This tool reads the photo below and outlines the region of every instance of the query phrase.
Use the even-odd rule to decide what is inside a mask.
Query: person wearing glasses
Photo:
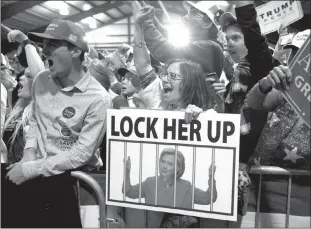
[[[181,208],[192,209],[192,185],[189,181],[182,179],[185,169],[185,158],[181,152],[177,150],[177,159],[176,178],[175,175],[175,149],[171,148],[166,148],[160,153],[159,164],[159,175],[147,178],[141,185],[141,198],[145,198],[145,203],[149,205],[163,206],[174,207],[174,196],[175,178],[176,180],[176,187],[175,208]],[[213,181],[213,203],[217,198],[216,180],[212,178],[212,166],[209,167],[209,179],[208,181],[209,187],[206,192],[194,187],[194,204],[207,205],[211,203],[211,187]],[[125,188],[123,183],[122,193],[124,193],[124,187],[126,196],[133,199],[139,198],[140,189],[140,185],[131,185],[130,177],[131,163],[130,156],[126,162],[126,175]],[[157,181],[157,185],[158,190],[156,190],[156,179]],[[157,194],[157,203],[156,201],[156,196]],[[214,171],[215,173],[215,166]]]
[[[168,110],[185,111],[185,121],[188,123],[202,112],[216,112],[214,109],[222,113],[223,109],[223,101],[220,95],[218,100],[214,99],[214,94],[221,94],[225,87],[224,83],[213,83],[210,88],[206,82],[206,77],[209,78],[212,76],[217,77],[215,72],[204,73],[201,65],[190,60],[178,59],[169,60],[164,67],[164,72],[157,74],[152,67],[149,53],[145,44],[144,35],[141,24],[145,17],[142,10],[141,13],[136,15],[135,21],[134,44],[134,61],[137,72],[140,77],[141,85],[141,90],[136,94],[146,106],[147,109],[159,109]],[[166,219],[169,214],[161,212],[147,211],[148,223],[148,227],[156,228],[160,226],[163,219]],[[198,222],[197,218],[184,216],[179,216],[177,228],[183,225],[192,225]],[[132,209],[129,211],[136,211]],[[174,218],[175,216],[169,218]]]
[[[42,71],[35,77],[32,87],[32,95],[33,105],[31,109],[30,126],[27,132],[23,155],[36,154],[38,159],[11,165],[7,175],[8,179],[23,189],[23,194],[27,199],[27,209],[31,205],[32,212],[25,210],[22,221],[18,215],[22,227],[82,227],[78,203],[75,191],[75,181],[70,175],[70,170],[81,169],[93,170],[103,166],[100,158],[98,149],[106,130],[106,119],[107,109],[112,107],[111,100],[107,92],[83,64],[84,54],[89,50],[88,45],[84,38],[86,34],[82,28],[71,21],[55,19],[48,26],[44,33],[27,33],[30,40],[43,44],[43,53],[49,62],[49,69]],[[27,39],[24,43],[31,43]]]
[[[190,60],[180,59],[172,59],[167,61],[163,71],[157,74],[151,65],[150,56],[147,49],[144,34],[142,27],[142,23],[145,19],[145,14],[143,10],[138,14],[136,14],[134,40],[134,61],[136,69],[140,77],[142,90],[138,93],[138,97],[142,100],[148,109],[186,110],[187,115],[190,118],[185,121],[191,121],[192,115],[196,116],[197,111],[202,112],[211,109],[215,109],[222,113],[224,106],[223,100],[221,96],[215,96],[215,94],[221,95],[225,90],[225,84],[216,82],[209,87],[206,81],[213,77],[216,79],[218,75],[214,72],[205,72],[199,63],[194,62]],[[134,6],[132,7],[133,11],[135,11]]]

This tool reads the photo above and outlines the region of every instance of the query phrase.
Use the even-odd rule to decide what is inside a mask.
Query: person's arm
[[[281,92],[275,89],[271,89],[271,90],[265,86],[259,86],[264,84],[260,80],[250,91],[247,96],[247,102],[248,106],[254,109],[266,111],[272,111],[279,105],[280,105],[284,98]],[[267,94],[267,91],[271,91],[269,92]]]
[[[213,198],[212,202],[214,203],[216,201],[217,197],[216,180],[214,179],[212,180],[211,174],[209,177],[209,186],[207,190],[208,191],[203,191],[197,188],[195,188],[194,193],[194,203],[196,204],[205,205],[209,205],[211,202],[211,191],[212,183],[213,181]]]
[[[5,119],[6,115],[7,101],[7,91],[5,87],[4,87],[2,83],[1,84],[1,138],[2,138],[4,130],[3,128],[4,128]]]
[[[139,184],[135,185],[132,186],[130,183],[130,176],[126,176],[126,194],[125,192],[126,197],[128,197],[132,199],[136,199],[139,198],[139,190],[140,186]],[[142,187],[141,198],[145,198],[144,191],[143,192],[144,188],[143,189],[144,185],[145,182],[146,181],[142,182]],[[124,193],[124,189],[122,187],[122,194]],[[123,186],[124,188],[124,183]]]
[[[38,128],[38,126],[37,121],[35,116],[36,110],[36,100],[35,95],[36,81],[40,79],[40,75],[33,80],[33,81],[31,93],[32,95],[32,99],[30,111],[29,122],[29,127],[27,130],[25,138],[25,145],[24,149],[23,158],[25,160],[28,158],[33,158],[34,154],[35,156],[38,148],[37,136]]]
[[[36,77],[38,73],[44,70],[45,70],[44,62],[41,59],[41,58],[38,53],[35,47],[31,44],[27,44],[25,47],[26,56],[27,58],[27,62],[30,72],[33,77]]]
[[[125,193],[126,197],[128,197],[132,199],[136,199],[139,198],[139,192],[140,186],[139,184],[135,185],[132,186],[131,183],[130,177],[130,173],[126,173],[126,177],[125,188],[126,192]],[[141,185],[141,198],[145,198],[145,194],[146,184],[147,180],[145,180]],[[124,183],[123,181],[122,190],[122,194],[124,194]]]
[[[12,42],[16,41],[16,42],[20,43],[25,50],[27,62],[30,72],[33,77],[37,76],[38,73],[44,70],[45,70],[44,63],[38,53],[35,47],[29,39],[25,34],[18,30],[13,30],[7,35],[9,41]]]
[[[106,131],[106,123],[107,109],[112,108],[111,101],[108,97],[96,97],[90,106],[87,114],[83,122],[83,124],[78,140],[74,146],[68,151],[47,158],[39,159],[35,161],[27,162],[23,163],[23,174],[26,179],[27,180],[37,176],[41,175],[46,177],[59,174],[69,170],[75,169],[87,164],[87,163],[97,151]]]
[[[168,39],[168,32],[165,27],[161,24],[157,17],[154,16],[152,21],[155,26],[165,39]]]
[[[287,66],[281,65],[273,68],[267,76],[258,82],[251,90],[247,96],[247,102],[250,107],[254,109],[258,109],[268,111],[272,111],[284,101],[284,98],[281,91],[288,90],[291,82],[292,84],[292,74],[290,70]]]
[[[255,1],[236,1],[236,6],[235,10],[237,18],[238,23],[240,26],[244,35],[245,46],[247,47],[248,51],[248,58],[251,65],[250,68],[250,72],[253,78],[258,81],[259,80],[266,76],[273,67],[273,62],[272,55],[269,48],[266,38],[261,33],[260,26],[257,20],[257,14],[255,6],[253,3]]]
[[[137,18],[135,23],[134,42],[135,44],[133,48],[134,52],[134,63],[137,71],[139,75],[140,76],[144,75],[148,73],[152,70],[150,55],[149,56],[148,50],[145,44],[144,34],[142,29],[141,24],[138,23],[139,18]]]

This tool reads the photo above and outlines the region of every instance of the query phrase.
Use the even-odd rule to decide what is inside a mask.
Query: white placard
[[[184,121],[184,112],[174,111],[140,110],[135,108],[126,110],[108,110],[107,127],[107,163],[106,204],[160,212],[164,212],[233,221],[237,221],[237,192],[240,132],[240,115],[230,114],[219,114],[212,110],[201,114],[198,119],[186,125]],[[167,183],[167,175],[172,167],[168,166],[174,166],[173,183]],[[131,172],[126,173],[126,161],[129,157],[131,162]],[[165,158],[161,157],[162,153],[172,150],[174,154]],[[122,192],[124,181],[131,186],[126,193]],[[127,177],[131,178],[129,182]]]
[[[261,34],[268,34],[278,30],[282,22],[285,27],[301,19],[304,15],[300,1],[295,1],[271,1],[263,5],[256,7],[258,18],[259,23],[261,28]]]

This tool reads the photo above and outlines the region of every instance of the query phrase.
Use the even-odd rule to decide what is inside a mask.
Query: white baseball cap
[[[306,29],[308,30],[305,30],[301,32],[299,32],[293,37],[292,42],[284,46],[283,49],[295,47],[299,49],[301,48],[304,43],[310,35],[311,30],[310,29]]]
[[[196,3],[195,3],[191,1],[183,1],[183,5],[185,9],[189,11],[190,8],[193,7],[206,14],[210,19],[213,23],[213,25],[217,27],[217,26],[214,19],[215,18],[215,14],[217,10],[218,9],[223,5],[227,5],[229,4],[225,1],[200,1]]]

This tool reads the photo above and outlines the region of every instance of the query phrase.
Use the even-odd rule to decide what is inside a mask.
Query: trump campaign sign
[[[300,1],[290,0],[292,1],[271,1],[263,5],[256,7],[258,17],[258,21],[260,25],[262,34],[268,34],[278,30],[282,22],[283,26],[287,26],[293,23],[302,18],[304,14],[301,5]]]
[[[308,126],[310,127],[310,104],[311,100],[310,71],[310,34],[304,44],[300,49],[289,66],[292,72],[293,80],[290,86],[290,89],[285,91],[284,95],[286,99]]]

